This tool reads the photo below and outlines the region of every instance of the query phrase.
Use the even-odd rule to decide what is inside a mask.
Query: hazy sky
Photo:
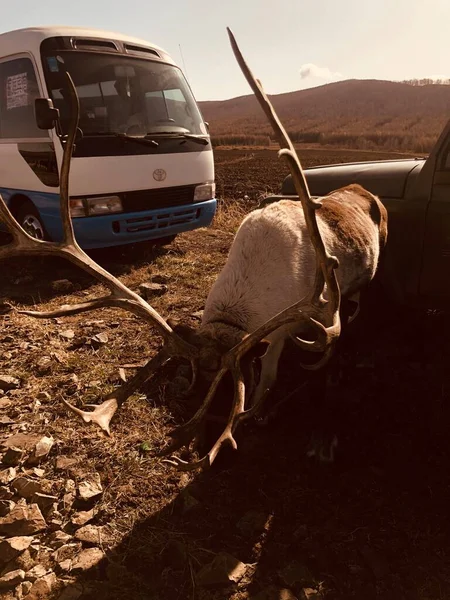
[[[225,99],[249,93],[249,89],[232,54],[225,28],[229,26],[234,32],[242,51],[256,76],[260,78],[267,92],[273,94],[296,90],[340,79],[367,78],[398,80],[427,77],[450,77],[450,47],[449,42],[450,0],[174,0],[156,2],[149,0],[81,0],[62,2],[46,0],[23,0],[2,11],[0,32],[28,26],[57,24],[92,27],[116,31],[143,38],[164,48],[182,66],[180,45],[189,81],[198,100]]]

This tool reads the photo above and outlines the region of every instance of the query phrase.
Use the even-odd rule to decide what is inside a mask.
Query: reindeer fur
[[[313,286],[316,266],[314,249],[308,235],[301,203],[297,201],[282,200],[250,213],[243,221],[232,244],[227,261],[208,295],[199,334],[204,338],[215,339],[224,348],[230,348],[241,340],[244,334],[252,332],[279,312],[308,294]],[[374,278],[381,252],[387,241],[387,212],[380,200],[359,185],[352,185],[333,192],[322,199],[322,206],[317,212],[318,225],[327,250],[339,260],[337,276],[343,298],[350,297],[358,292]],[[253,401],[257,402],[262,395],[274,385],[277,375],[278,363],[286,338],[294,332],[286,326],[274,332],[267,338],[271,343],[262,360],[260,381]]]

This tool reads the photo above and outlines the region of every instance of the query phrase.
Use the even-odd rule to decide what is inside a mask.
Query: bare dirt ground
[[[37,469],[21,461],[14,474],[41,483],[44,492],[57,498],[46,515],[47,527],[33,535],[36,551],[14,566],[25,571],[38,562],[58,574],[45,598],[166,600],[178,599],[223,600],[311,598],[340,599],[433,600],[450,598],[449,460],[450,386],[447,318],[442,313],[408,313],[383,306],[373,299],[345,342],[342,363],[343,380],[335,396],[342,409],[344,427],[335,464],[326,466],[313,464],[305,455],[313,411],[306,387],[299,390],[263,427],[251,422],[240,431],[238,452],[204,474],[181,474],[153,455],[167,443],[167,433],[193,411],[173,393],[174,365],[168,365],[136,395],[129,399],[114,419],[110,438],[69,414],[60,399],[65,398],[79,406],[98,400],[120,382],[119,368],[130,377],[136,365],[154,355],[162,341],[137,318],[116,310],[106,309],[74,317],[37,321],[13,312],[0,317],[0,374],[18,378],[18,388],[0,394],[0,444],[18,433],[51,437],[55,444]],[[277,191],[284,172],[273,151],[219,150],[215,152],[221,210],[213,227],[181,235],[168,247],[132,247],[93,253],[93,257],[134,290],[144,281],[164,281],[168,291],[150,302],[165,317],[178,316],[195,325],[209,288],[223,264],[239,220],[263,192]],[[18,307],[47,309],[96,297],[102,291],[88,277],[63,262],[47,259],[36,262],[25,257],[2,265],[1,296]],[[203,568],[223,552],[248,565],[236,583],[206,586]],[[273,403],[289,396],[308,376],[298,371],[295,351],[286,350]],[[98,472],[103,491],[93,502],[82,502],[77,491],[81,482]],[[353,153],[332,150],[329,155],[302,152],[304,165],[358,159]],[[97,546],[105,556],[97,566],[88,569],[74,568],[77,553]],[[80,541],[78,516],[91,508],[97,539]],[[67,533],[68,562],[61,566],[55,553],[55,530]],[[0,469],[0,493],[15,483],[5,466]],[[69,291],[56,291],[54,281],[70,280]],[[0,598],[20,597],[18,589],[0,592]],[[244,207],[230,199],[250,196]],[[10,501],[25,504],[16,495]]]

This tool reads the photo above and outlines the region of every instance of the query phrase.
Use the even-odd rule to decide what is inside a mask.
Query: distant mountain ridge
[[[377,80],[347,80],[313,88],[269,96],[280,118],[294,141],[327,144],[335,144],[364,148],[373,147],[417,151],[426,151],[431,148],[450,116],[450,86],[437,84],[431,85],[419,85]],[[273,134],[253,94],[244,96],[222,101],[207,101],[199,103],[205,119],[210,123],[211,133],[216,143],[233,143],[232,138],[247,137],[250,144],[253,135],[255,144]]]

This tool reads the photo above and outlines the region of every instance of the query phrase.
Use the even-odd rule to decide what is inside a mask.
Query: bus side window
[[[48,138],[48,133],[37,128],[34,110],[34,100],[40,96],[38,85],[32,61],[28,58],[18,58],[0,63],[0,137],[4,139]]]

